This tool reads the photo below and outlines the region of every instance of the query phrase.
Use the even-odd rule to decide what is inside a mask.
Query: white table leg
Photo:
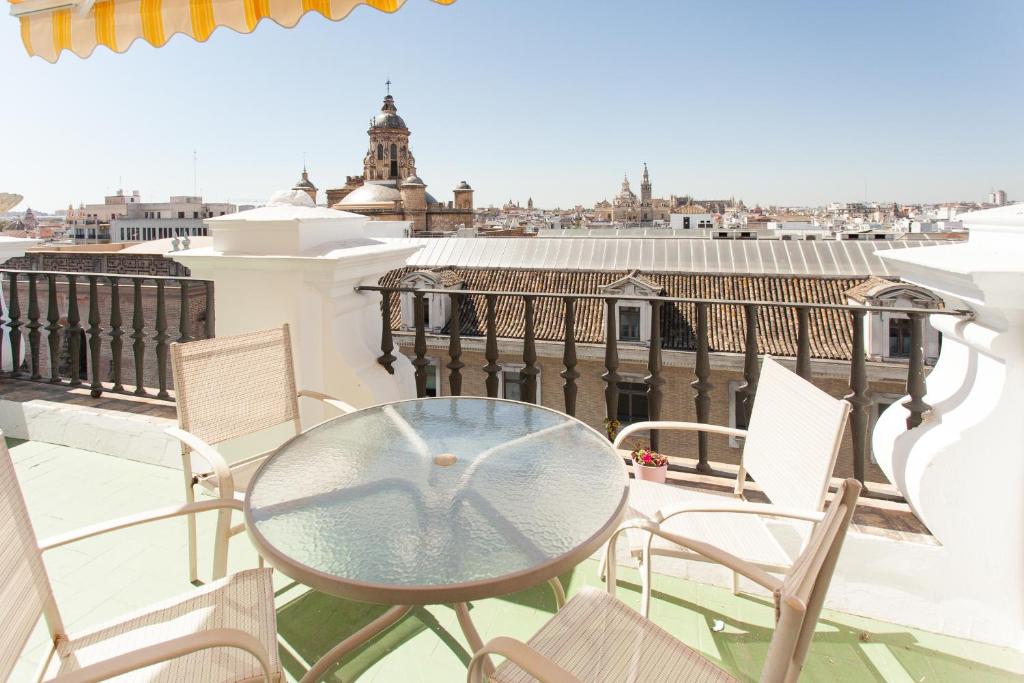
[[[360,646],[378,634],[399,621],[412,611],[413,607],[409,606],[395,606],[390,608],[381,615],[334,647],[319,659],[300,680],[300,683],[314,683],[324,676],[342,657]]]
[[[454,606],[460,626],[464,634],[471,649],[471,653],[474,654],[483,648],[483,642],[472,621],[469,612],[468,607],[466,603],[457,603]],[[483,667],[485,674],[489,676],[493,674],[495,669],[489,657],[485,657],[483,661]]]

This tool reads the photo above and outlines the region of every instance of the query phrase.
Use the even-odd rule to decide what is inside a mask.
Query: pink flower
[[[643,454],[643,462],[646,464],[650,464],[652,461],[651,455],[650,456],[649,452]]]

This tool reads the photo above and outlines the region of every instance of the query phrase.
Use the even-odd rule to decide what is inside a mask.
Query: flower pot
[[[668,469],[668,464],[657,466],[649,466],[643,465],[634,461],[633,466],[634,475],[637,480],[652,481],[658,483],[665,483]]]

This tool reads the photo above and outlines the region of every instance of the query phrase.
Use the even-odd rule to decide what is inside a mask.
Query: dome
[[[339,203],[340,206],[378,204],[401,201],[401,194],[398,189],[392,186],[374,183],[367,183],[354,190],[343,198]]]
[[[372,119],[371,124],[371,129],[407,129],[405,122],[397,113],[397,108],[394,103],[394,98],[388,94],[384,100],[381,112]]]
[[[458,190],[470,190],[472,189],[468,183],[464,180],[463,179],[455,189]]]
[[[431,205],[438,205],[440,204],[433,195],[429,193],[425,193],[425,198],[426,204]]]
[[[421,178],[416,175],[411,175],[402,182],[402,186],[426,186],[424,182]]]

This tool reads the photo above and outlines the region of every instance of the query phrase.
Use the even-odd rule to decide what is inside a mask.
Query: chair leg
[[[649,534],[645,540],[642,553],[640,570],[641,580],[641,604],[640,611],[643,617],[647,618],[649,615],[651,592],[651,546],[654,538],[653,534]]]
[[[598,571],[599,580],[605,581],[607,576],[608,550],[608,546],[606,543],[602,548],[602,549]]]
[[[232,509],[223,509],[218,512],[214,544],[215,542],[213,573],[213,580],[224,578],[227,574],[228,547],[230,538],[231,520]]]
[[[197,555],[197,527],[195,514],[190,514],[186,516],[188,540],[188,561],[189,581],[194,584],[198,582]],[[185,495],[186,503],[191,503],[195,502],[195,497],[194,484],[192,480],[192,473],[190,467],[184,466],[185,490]]]

